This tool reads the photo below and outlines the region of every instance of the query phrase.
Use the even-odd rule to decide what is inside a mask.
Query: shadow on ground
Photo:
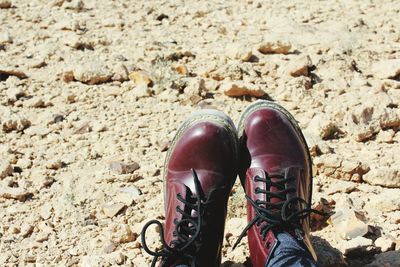
[[[345,256],[337,249],[331,246],[329,242],[320,237],[312,236],[312,242],[318,257],[318,265],[321,267],[340,267],[344,266],[349,267],[357,267],[361,266],[372,267],[379,267],[383,266],[392,267],[400,267],[400,251],[390,251],[381,253],[377,250],[373,250],[365,248],[361,248]],[[245,262],[224,261],[221,265],[221,267],[252,267],[249,257]]]
[[[324,239],[320,237],[314,236],[313,235],[311,239],[313,244],[313,245],[317,254],[318,260],[319,265],[322,267],[347,266],[346,261],[345,261],[342,253],[337,249],[331,246],[329,242]]]

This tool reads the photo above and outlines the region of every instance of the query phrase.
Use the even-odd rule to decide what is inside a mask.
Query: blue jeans
[[[292,236],[284,232],[277,234],[277,238],[279,243],[276,247],[267,266],[265,267],[275,267],[282,266],[305,267],[314,267],[318,266],[311,255],[303,242],[297,240]]]
[[[304,243],[298,241],[290,235],[284,232],[277,234],[278,244],[275,249],[266,267],[285,267],[289,266],[296,267],[316,267],[318,266],[308,251]],[[179,265],[175,267],[189,267],[186,265]]]

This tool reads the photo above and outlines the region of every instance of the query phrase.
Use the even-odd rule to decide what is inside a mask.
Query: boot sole
[[[165,204],[166,184],[166,172],[172,151],[174,150],[176,144],[183,134],[190,128],[194,125],[200,122],[211,122],[219,126],[223,127],[227,131],[230,136],[233,143],[235,154],[235,167],[238,163],[238,148],[239,150],[237,131],[235,126],[231,118],[224,113],[220,111],[211,109],[205,109],[193,112],[181,125],[178,129],[171,143],[167,152],[164,164],[163,173],[163,182],[164,202]]]

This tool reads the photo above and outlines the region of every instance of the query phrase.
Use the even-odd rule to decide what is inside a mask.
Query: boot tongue
[[[273,204],[282,203],[280,202],[285,201],[285,199],[282,199],[278,197],[272,196],[269,196],[269,198],[271,198],[266,200],[270,202]],[[269,191],[273,193],[277,193],[283,190],[282,189],[282,188],[277,186],[271,185],[269,189]],[[282,179],[283,178],[279,178],[275,177],[278,175],[269,175],[273,178],[269,179],[274,183],[279,183]],[[272,209],[277,211],[279,211],[276,209]],[[268,196],[266,197],[268,198]]]
[[[289,167],[284,170],[285,176],[285,178],[290,178],[291,180],[290,181],[285,183],[285,189],[292,189],[286,195],[287,200],[289,201],[294,198],[296,198],[299,196],[306,195],[306,191],[307,189],[303,187],[305,183],[301,183],[302,179],[303,171],[304,170],[300,168],[295,166],[291,166],[293,167]],[[297,211],[305,207],[300,207],[298,202],[292,202],[294,203],[290,207],[292,211]]]
[[[291,166],[280,170],[275,170],[270,172],[266,172],[260,169],[256,171],[256,175],[263,179],[269,180],[274,184],[270,186],[263,182],[258,182],[257,185],[260,189],[272,192],[278,194],[282,191],[286,189],[293,188],[293,190],[287,193],[280,193],[281,198],[277,196],[270,195],[266,195],[266,201],[275,204],[279,204],[298,196],[298,190],[305,190],[300,187],[299,180],[301,173],[301,169],[295,166]],[[284,183],[281,181],[286,178],[292,178],[292,180]],[[276,208],[271,209],[278,212],[281,210]],[[296,204],[292,208],[297,209]]]
[[[270,187],[270,191],[275,193],[279,192],[283,190],[289,190],[285,193],[282,193],[281,196],[285,198],[281,198],[275,197],[271,197],[270,202],[275,204],[286,201],[290,201],[291,199],[296,198],[300,195],[305,195],[303,191],[307,190],[301,186],[301,181],[302,169],[295,166],[291,166],[283,169],[281,173],[275,173],[269,174],[272,182],[280,184],[279,185]],[[296,201],[291,203],[289,208],[287,206],[286,215],[288,215],[292,212],[297,211],[303,207],[299,207],[299,205]],[[284,183],[283,184],[282,180],[284,179],[288,179],[290,180]]]

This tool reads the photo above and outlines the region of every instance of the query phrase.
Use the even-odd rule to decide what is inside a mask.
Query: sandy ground
[[[245,107],[258,98],[271,99],[283,105],[295,116],[305,133],[314,162],[314,207],[335,212],[331,219],[315,218],[313,240],[322,266],[400,266],[400,132],[400,2],[395,0],[375,1],[191,1],[128,1],[0,0],[0,266],[148,266],[151,259],[141,248],[140,232],[144,223],[151,219],[164,219],[162,188],[162,169],[168,144],[182,120],[196,109],[211,107],[224,111],[236,121]],[[231,247],[246,224],[244,193],[237,180],[229,205],[223,253],[223,266],[248,266],[248,252],[245,238],[234,252]],[[153,248],[159,246],[156,233],[149,233],[148,242]]]

